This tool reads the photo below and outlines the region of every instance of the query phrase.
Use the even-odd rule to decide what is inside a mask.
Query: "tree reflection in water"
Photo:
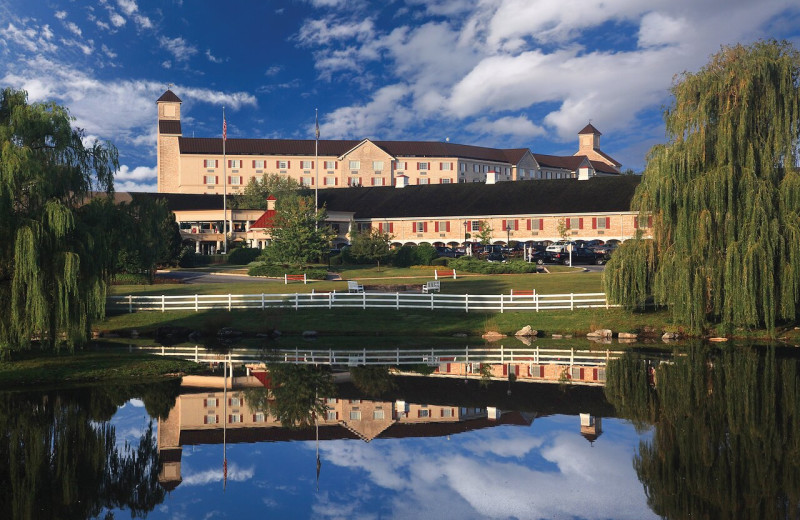
[[[157,416],[169,412],[164,403],[174,403],[179,387],[172,383],[124,387],[118,386],[43,392],[17,393],[0,393],[0,461],[0,508],[4,517],[17,519],[46,518],[81,519],[99,516],[104,509],[128,509],[133,517],[143,517],[164,499],[165,492],[158,482],[158,455],[152,420],[139,439],[138,447],[134,449],[126,443],[121,449],[117,447],[114,427],[107,423],[118,407],[134,397],[142,397],[149,412]]]
[[[798,407],[800,392],[796,359],[777,357],[775,348],[760,350],[745,348],[719,350],[695,345],[670,362],[658,365],[650,378],[644,360],[631,355],[609,365],[606,394],[621,415],[641,424],[655,422],[653,441],[641,443],[634,465],[653,511],[666,518],[800,518],[800,411]]]

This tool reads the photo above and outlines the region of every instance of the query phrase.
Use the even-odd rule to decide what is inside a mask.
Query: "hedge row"
[[[458,259],[451,259],[448,266],[454,269],[458,272],[460,271],[483,274],[509,274],[530,273],[537,272],[537,265],[534,263],[530,263],[520,260],[511,261],[506,263],[494,262],[490,262],[473,258],[467,258],[463,257]]]
[[[327,275],[327,270],[323,268],[317,268],[290,266],[279,264],[255,263],[248,268],[248,275],[252,276],[273,277],[281,278],[286,274],[295,274],[293,275],[306,274],[307,279],[316,280],[324,280]]]

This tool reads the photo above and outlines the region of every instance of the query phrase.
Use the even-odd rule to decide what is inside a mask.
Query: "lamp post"
[[[464,221],[464,240],[465,254],[470,255],[471,255],[471,250],[468,251],[468,245],[467,241],[468,235],[468,231],[469,221]]]
[[[507,223],[506,227],[507,235],[507,241],[506,245],[509,249],[510,247],[510,232],[512,228],[511,227],[510,223]]]

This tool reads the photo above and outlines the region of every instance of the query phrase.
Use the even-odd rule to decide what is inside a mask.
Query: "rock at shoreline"
[[[679,339],[679,334],[674,332],[665,332],[662,336],[661,340],[666,341],[674,341]]]
[[[621,332],[619,333],[618,334],[618,339],[634,340],[638,339],[638,334],[635,333]]]
[[[489,331],[482,335],[482,338],[486,339],[488,341],[496,341],[507,336],[503,334],[496,331]]]
[[[594,331],[587,334],[587,337],[592,338],[612,338],[613,332],[609,329],[598,329]]]
[[[532,329],[531,325],[526,325],[515,333],[515,336],[520,337],[529,337],[536,336],[538,335],[538,331]]]
[[[318,332],[313,330],[306,330],[302,332],[302,337],[307,338],[313,338],[318,336]]]

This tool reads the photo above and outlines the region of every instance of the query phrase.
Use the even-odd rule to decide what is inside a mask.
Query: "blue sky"
[[[665,140],[661,116],[675,73],[698,70],[720,46],[766,38],[788,39],[800,48],[800,7],[795,0],[660,0],[644,2],[640,0],[317,0],[230,2],[175,0],[0,0],[0,86],[27,89],[31,101],[53,100],[67,107],[90,139],[111,140],[120,151],[121,168],[116,181],[117,190],[155,190],[155,101],[170,83],[183,102],[183,130],[185,136],[210,137],[221,135],[222,106],[227,113],[229,137],[313,138],[314,108],[320,109],[321,138],[437,140],[496,147],[530,147],[535,153],[572,154],[577,148],[577,132],[589,121],[603,133],[601,148],[628,167],[641,171],[648,148]]]

